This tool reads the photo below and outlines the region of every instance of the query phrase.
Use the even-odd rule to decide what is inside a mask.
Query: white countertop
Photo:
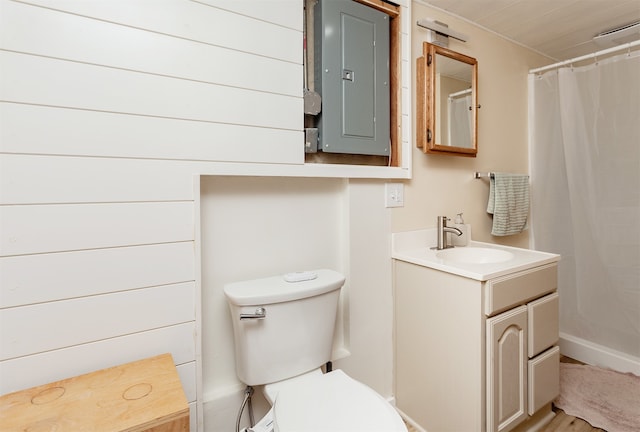
[[[430,229],[402,232],[392,234],[392,258],[477,280],[484,281],[518,271],[524,270],[559,261],[561,255],[532,250],[499,245],[489,243],[470,241],[467,247],[480,247],[507,251],[513,253],[513,258],[502,262],[481,264],[457,262],[443,259],[436,256],[439,251],[431,249],[436,243],[436,228]]]

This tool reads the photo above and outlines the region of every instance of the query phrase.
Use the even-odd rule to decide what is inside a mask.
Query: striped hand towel
[[[529,210],[529,176],[521,174],[495,173],[490,180],[490,188],[487,212],[493,215],[492,235],[497,236],[503,236],[517,234],[527,228],[527,221]]]

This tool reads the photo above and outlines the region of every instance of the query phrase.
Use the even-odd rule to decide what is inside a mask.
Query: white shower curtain
[[[530,104],[530,145],[532,218],[534,248],[562,254],[559,278],[561,332],[640,359],[640,57],[637,52],[623,54],[580,68],[565,67],[542,74],[529,74]]]
[[[447,141],[449,145],[463,147],[470,147],[472,144],[472,131],[473,127],[471,105],[472,107],[472,98],[469,90],[469,94],[463,95],[459,95],[456,97],[448,96],[448,113],[449,119],[448,124],[449,126],[448,131],[449,135]]]

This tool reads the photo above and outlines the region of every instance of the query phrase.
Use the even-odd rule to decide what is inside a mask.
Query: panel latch
[[[354,81],[354,73],[352,70],[344,69],[342,72],[342,78],[343,80]]]

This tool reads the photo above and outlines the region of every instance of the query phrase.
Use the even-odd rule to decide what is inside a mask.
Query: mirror
[[[423,56],[417,59],[417,146],[426,153],[447,154],[475,157],[477,153],[477,84],[477,63],[476,59],[439,46],[424,42],[423,47]]]

